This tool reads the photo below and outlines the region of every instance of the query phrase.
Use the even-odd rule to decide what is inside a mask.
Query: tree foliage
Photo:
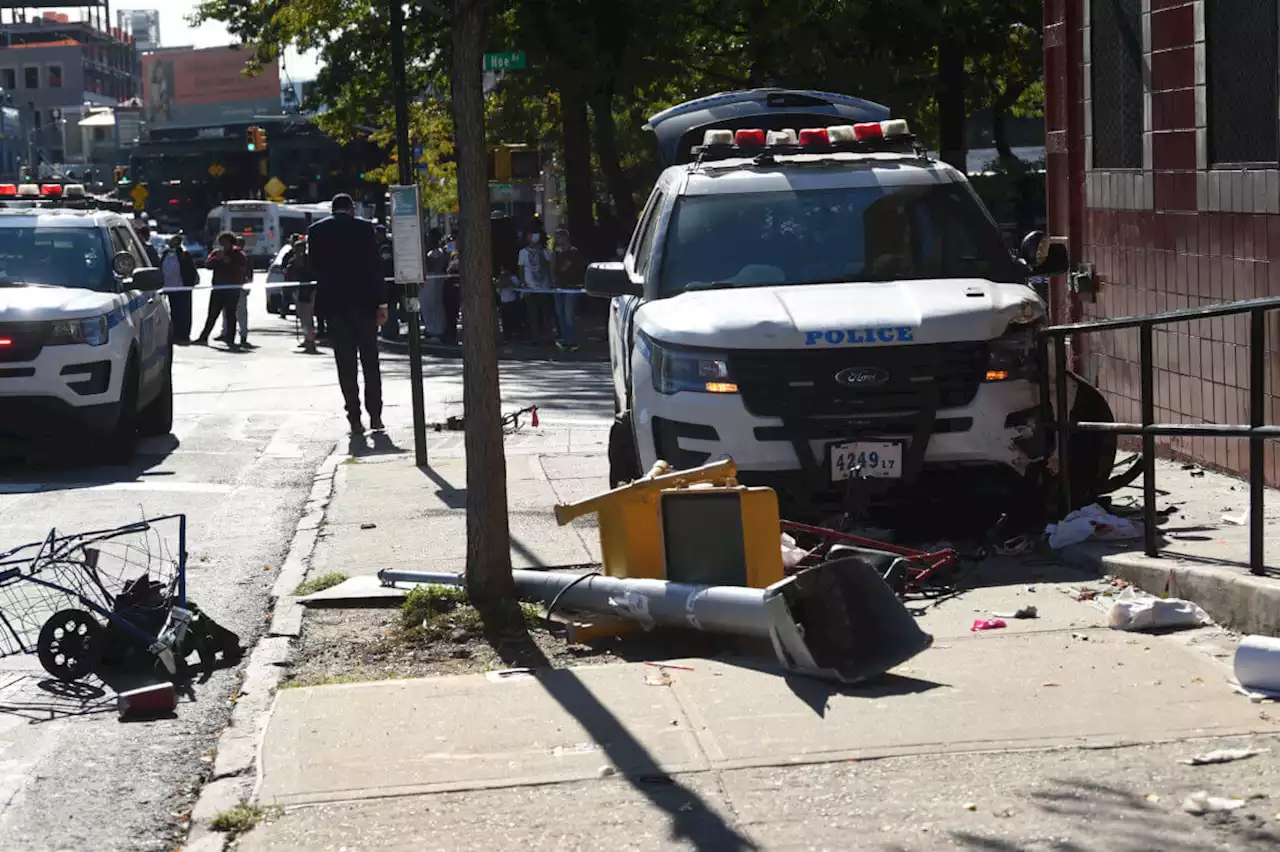
[[[838,91],[883,103],[908,120],[929,145],[938,149],[946,137],[962,146],[964,116],[990,116],[998,146],[1005,117],[1038,116],[1042,97],[1041,0],[690,0],[661,4],[638,0],[492,0],[487,50],[525,49],[530,67],[503,75],[486,100],[486,124],[490,142],[524,143],[556,150],[567,181],[571,220],[594,223],[601,213],[612,213],[625,231],[658,170],[654,145],[642,128],[649,115],[694,97],[737,88],[771,85]],[[341,139],[364,131],[391,152],[388,54],[384,13],[368,0],[201,0],[195,17],[221,20],[263,60],[274,56],[286,44],[320,51],[323,64],[315,92],[328,108],[317,122]],[[406,19],[410,91],[423,94],[413,119],[416,140],[424,144],[424,189],[443,210],[454,196],[447,105],[451,48],[447,15],[438,0],[410,0]]]

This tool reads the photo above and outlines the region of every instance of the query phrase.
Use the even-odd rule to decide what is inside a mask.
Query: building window
[[[1143,119],[1144,99],[1142,61],[1141,0],[1090,0],[1091,85],[1092,111],[1093,167],[1101,169],[1139,169],[1143,167]]]
[[[0,69],[0,85],[6,92],[11,92],[17,89],[17,79],[15,69],[11,68]]]
[[[40,69],[36,66],[25,66],[23,70],[24,72],[24,87],[28,89],[35,89],[39,88]]]
[[[48,87],[52,89],[62,88],[63,78],[62,65],[50,65],[47,69],[47,75]]]
[[[1279,159],[1277,125],[1280,118],[1277,109],[1280,37],[1276,0],[1235,0],[1205,3],[1208,153],[1211,164],[1275,163]]]

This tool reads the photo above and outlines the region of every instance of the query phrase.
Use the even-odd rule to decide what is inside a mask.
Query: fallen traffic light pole
[[[634,621],[647,628],[657,626],[686,628],[769,640],[782,667],[787,671],[843,683],[855,683],[879,676],[931,646],[933,637],[919,629],[914,618],[872,567],[855,557],[828,562],[808,568],[763,589],[733,586],[706,586],[647,579],[620,578],[556,571],[513,570],[518,596],[562,609],[613,616]],[[464,586],[463,574],[384,570],[377,574],[383,585],[406,584]]]

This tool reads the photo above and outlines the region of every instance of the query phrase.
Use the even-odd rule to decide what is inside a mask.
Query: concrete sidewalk
[[[1280,794],[1275,773],[1187,772],[1173,758],[1209,750],[1222,740],[1280,746],[1276,722],[1227,688],[1225,665],[1176,638],[1137,637],[1104,629],[1100,610],[1061,593],[1074,583],[980,588],[929,611],[921,624],[938,638],[935,646],[878,684],[844,690],[806,679],[789,679],[742,659],[685,659],[660,667],[639,663],[291,689],[279,692],[261,749],[257,800],[285,811],[240,841],[245,850],[448,848],[891,848],[946,846],[957,831],[990,831],[1010,848],[1033,848],[1041,838],[1070,836],[1082,848],[1208,848],[1213,833],[1175,810],[1183,795],[1211,784],[1230,784],[1231,795]],[[1142,804],[1095,824],[1042,798],[1056,785],[1076,786],[1073,798],[1099,811],[1121,795]],[[1042,616],[995,633],[970,633],[974,615],[1028,603],[1038,604]],[[1147,831],[1148,845],[1098,844],[1117,820]]]
[[[1154,594],[1191,599],[1204,608],[1218,623],[1241,632],[1266,635],[1280,635],[1280,491],[1266,490],[1266,562],[1270,576],[1260,577],[1249,574],[1249,483],[1228,476],[1161,460],[1157,465],[1158,511],[1169,512],[1160,525],[1161,547],[1159,559],[1145,556],[1142,540],[1121,542],[1089,542],[1064,549],[1062,559],[1087,571],[1119,576]],[[1112,496],[1117,505],[1141,506],[1142,480]]]

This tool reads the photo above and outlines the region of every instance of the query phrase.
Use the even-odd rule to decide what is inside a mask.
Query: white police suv
[[[1045,304],[1027,284],[1028,275],[1065,272],[1066,251],[1035,233],[1024,242],[1025,258],[1015,258],[1003,245],[996,225],[960,172],[925,155],[902,120],[891,120],[887,108],[845,95],[760,89],[718,95],[672,108],[649,120],[668,167],[656,182],[622,262],[591,265],[586,291],[613,298],[609,329],[617,417],[610,438],[611,481],[629,481],[661,458],[682,469],[724,456],[734,458],[744,482],[773,485],[784,498],[845,500],[853,478],[884,496],[1016,484],[1045,459],[1034,332],[1045,318]]]
[[[109,461],[124,461],[133,455],[138,435],[164,434],[171,430],[173,405],[171,328],[168,307],[161,293],[163,274],[149,264],[146,253],[126,218],[117,213],[17,203],[0,210],[0,441],[88,440],[94,452]],[[8,192],[0,185],[0,208]]]

